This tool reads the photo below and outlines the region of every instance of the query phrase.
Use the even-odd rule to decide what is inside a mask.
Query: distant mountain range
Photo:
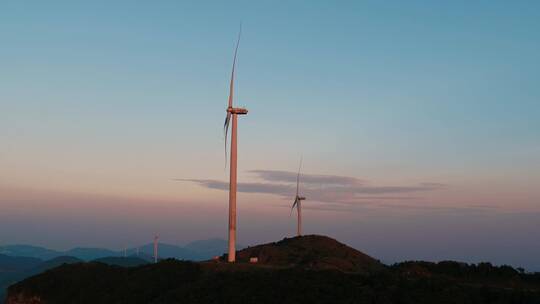
[[[115,251],[103,248],[97,248],[79,247],[64,251],[60,251],[52,250],[47,248],[29,245],[8,245],[0,246],[0,254],[8,256],[35,258],[42,260],[49,260],[57,257],[66,256],[70,256],[85,261],[89,261],[106,257],[113,257],[132,256],[138,256],[144,259],[150,259],[153,255],[153,244],[149,243],[138,247],[130,248],[125,251]],[[213,238],[215,239],[201,240],[194,241],[184,246],[180,246],[166,243],[159,243],[159,252],[158,256],[161,258],[173,258],[183,260],[201,261],[211,259],[212,257],[221,255],[227,251],[227,241],[219,238]]]
[[[51,259],[56,257],[65,255],[58,251],[48,249],[41,247],[29,245],[6,245],[4,246],[0,246],[0,254],[9,256],[24,257],[28,257],[40,259],[45,260]]]

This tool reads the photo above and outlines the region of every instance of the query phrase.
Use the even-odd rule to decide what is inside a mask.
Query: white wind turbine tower
[[[153,251],[154,263],[157,263],[158,259],[158,247],[159,235],[156,234],[154,237],[153,246]]]
[[[229,220],[228,243],[228,262],[235,262],[236,246],[236,204],[237,182],[237,115],[246,115],[249,110],[242,108],[234,108],[233,104],[235,69],[237,54],[241,33],[241,26],[234,54],[230,83],[230,89],[226,118],[224,125],[225,139],[225,153],[227,153],[227,140],[229,125],[232,118],[231,142],[230,165],[230,178],[229,201]]]
[[[296,207],[297,211],[297,236],[301,236],[302,234],[302,220],[301,205],[301,201],[306,200],[306,198],[299,195],[300,174],[300,172],[302,164],[302,160],[301,159],[297,177],[297,181],[296,194],[294,202],[291,209],[291,214],[293,209]]]

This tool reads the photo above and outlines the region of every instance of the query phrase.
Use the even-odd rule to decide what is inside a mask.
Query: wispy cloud
[[[424,205],[419,205],[395,204],[386,203],[378,205],[378,207],[390,209],[398,209],[402,211],[405,210],[418,211],[437,212],[441,212],[449,214],[456,213],[454,214],[467,213],[487,213],[493,211],[497,208],[490,208],[470,206],[454,207],[450,206]]]
[[[409,200],[418,197],[410,195],[413,194],[441,189],[445,185],[438,183],[428,182],[415,185],[370,185],[366,180],[345,176],[310,174],[301,174],[301,191],[303,195],[307,196],[309,200],[327,203],[333,203],[350,204],[372,200]],[[295,194],[297,172],[269,170],[253,170],[249,171],[261,182],[248,182],[238,183],[238,192],[269,194],[280,196],[284,198],[291,198]],[[228,190],[229,186],[229,182],[209,179],[179,179],[179,181],[185,181],[197,183],[204,187],[211,189],[224,190]]]
[[[258,193],[273,194],[285,196],[290,194],[292,190],[292,194],[296,190],[294,185],[277,184],[261,183],[238,183],[237,188],[239,192],[252,193]],[[174,179],[177,181],[184,181],[197,183],[204,187],[211,189],[224,190],[229,190],[229,183],[227,182],[209,179]]]
[[[362,184],[362,180],[354,177],[339,176],[333,175],[304,174],[303,174],[301,174],[303,184],[333,185],[343,186],[350,185],[358,185]],[[296,172],[283,171],[275,170],[252,170],[248,172],[253,173],[263,180],[271,182],[281,182],[296,183],[297,176]]]

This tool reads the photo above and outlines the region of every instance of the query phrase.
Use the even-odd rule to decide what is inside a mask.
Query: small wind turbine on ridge
[[[154,263],[157,263],[158,261],[158,247],[159,235],[156,234],[154,237],[153,244],[153,251]]]
[[[302,218],[301,205],[301,201],[306,200],[306,197],[300,196],[299,193],[300,177],[300,173],[302,164],[302,160],[301,158],[299,168],[297,176],[297,181],[296,194],[294,202],[291,209],[291,215],[293,210],[296,206],[297,212],[297,236],[301,236],[302,234]]]

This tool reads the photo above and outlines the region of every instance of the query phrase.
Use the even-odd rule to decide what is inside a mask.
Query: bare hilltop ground
[[[225,263],[226,255],[214,260],[196,263],[169,259],[155,264],[149,264],[132,267],[122,267],[96,262],[64,265],[28,279],[9,287],[7,304],[100,303],[287,303],[415,303],[540,303],[540,274],[528,274],[508,266],[493,266],[489,263],[469,264],[448,261],[439,263],[419,262],[407,262],[389,266],[380,263],[376,259],[325,236],[309,235],[284,239],[278,242],[249,247],[237,253],[238,262],[234,264]]]
[[[287,238],[277,242],[259,245],[245,248],[237,253],[237,261],[240,263],[249,263],[251,258],[257,258],[256,264],[282,268],[291,267],[298,267],[309,270],[337,270],[345,272],[366,273],[383,270],[383,266],[379,261],[355,249],[341,243],[329,237],[316,235],[308,235],[299,237]],[[227,260],[225,255],[219,259],[223,262]]]

